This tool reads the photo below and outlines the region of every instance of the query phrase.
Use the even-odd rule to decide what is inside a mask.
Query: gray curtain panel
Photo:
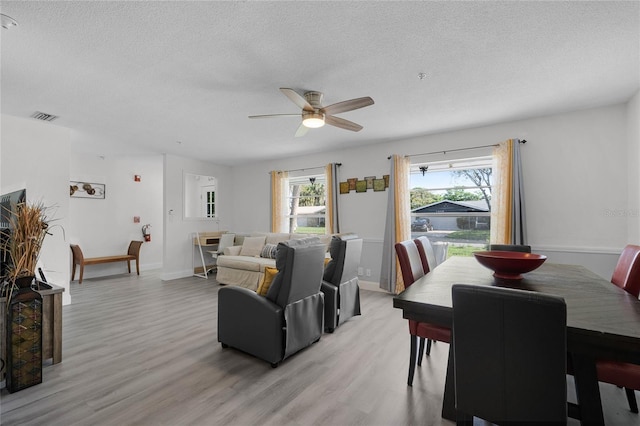
[[[396,221],[395,212],[395,193],[396,189],[395,174],[395,162],[390,160],[390,170],[387,207],[383,248],[379,288],[395,294],[396,289],[396,272],[395,249],[394,247],[396,239],[395,225]]]
[[[513,228],[511,244],[523,245],[527,245],[526,221],[525,212],[524,186],[521,159],[521,141],[517,139],[513,139],[513,157],[512,161],[513,169],[513,189],[512,200],[513,204],[512,209],[512,217],[511,221]]]

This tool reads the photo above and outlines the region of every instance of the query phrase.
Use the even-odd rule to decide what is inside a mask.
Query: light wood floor
[[[0,424],[5,425],[409,425],[452,425],[440,417],[448,345],[441,343],[434,345],[431,356],[417,369],[413,388],[406,386],[408,362],[408,327],[399,310],[392,308],[391,295],[361,290],[363,315],[352,319],[331,334],[325,334],[319,342],[288,359],[274,370],[265,362],[231,349],[222,349],[216,335],[218,285],[214,279],[188,278],[165,282],[148,272],[140,276],[126,274],[106,279],[86,279],[81,286],[74,282],[71,286],[73,304],[63,308],[63,360],[61,364],[45,366],[42,384],[11,394],[2,389],[0,404]],[[607,423],[619,425],[639,425],[640,417],[629,412],[623,392],[615,387],[602,385]]]

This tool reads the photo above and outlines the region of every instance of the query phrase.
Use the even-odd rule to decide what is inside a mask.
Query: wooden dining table
[[[609,359],[640,364],[640,300],[582,266],[551,263],[547,262],[536,270],[523,275],[523,279],[518,281],[500,280],[493,277],[493,272],[479,264],[473,257],[451,257],[394,298],[393,306],[402,310],[403,318],[452,327],[453,316],[451,288],[453,284],[467,284],[521,289],[555,295],[564,298],[567,308],[567,341],[568,361],[571,365],[576,385],[577,404],[569,404],[569,416],[582,420],[582,424],[604,424],[604,420],[595,364],[596,359]],[[444,418],[456,420],[453,352],[450,346],[442,414]]]

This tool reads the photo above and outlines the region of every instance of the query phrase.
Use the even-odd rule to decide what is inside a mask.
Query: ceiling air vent
[[[47,121],[50,122],[60,117],[53,115],[37,111],[31,115],[31,119],[32,118],[43,121]]]

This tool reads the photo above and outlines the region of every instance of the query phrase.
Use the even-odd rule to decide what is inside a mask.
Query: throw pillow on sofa
[[[277,250],[277,245],[275,244],[265,244],[262,249],[260,255],[260,257],[264,258],[275,259],[276,258]]]
[[[240,252],[240,256],[259,257],[265,242],[265,236],[259,237],[245,237],[243,242],[241,251]]]
[[[264,296],[266,295],[271,284],[278,271],[276,268],[266,267],[263,277],[256,291],[257,294]]]

